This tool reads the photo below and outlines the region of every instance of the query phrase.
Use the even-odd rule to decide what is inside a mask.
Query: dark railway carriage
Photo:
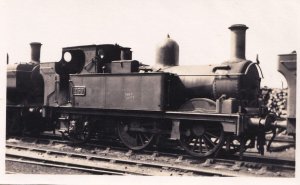
[[[260,101],[260,82],[262,73],[258,64],[245,59],[245,34],[247,29],[246,25],[234,25],[230,27],[232,38],[231,58],[219,65],[185,66],[179,66],[179,45],[169,37],[158,47],[155,66],[151,67],[132,59],[132,53],[130,49],[117,45],[96,45],[80,46],[63,48],[62,59],[58,62],[51,62],[39,64],[39,47],[33,48],[33,61],[38,61],[31,64],[12,66],[8,67],[8,87],[7,124],[8,132],[23,129],[31,131],[57,130],[63,134],[79,142],[84,142],[93,136],[117,134],[122,142],[128,147],[134,150],[142,149],[165,138],[173,140],[179,140],[182,147],[192,155],[200,157],[215,155],[223,148],[229,152],[239,150],[241,154],[248,148],[255,146],[255,141],[259,152],[263,154],[264,150],[266,132],[275,129],[274,125],[282,124],[275,120],[274,115],[267,112],[267,108]],[[292,113],[287,123],[295,127],[295,122]],[[19,99],[13,98],[16,94],[20,95]],[[33,125],[30,120],[35,120]]]

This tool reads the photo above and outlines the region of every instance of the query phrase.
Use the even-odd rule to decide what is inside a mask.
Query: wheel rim
[[[141,150],[151,145],[154,139],[154,134],[140,131],[132,131],[130,130],[135,124],[135,127],[138,127],[144,129],[153,129],[155,126],[155,124],[153,123],[130,122],[125,122],[121,121],[118,125],[118,133],[119,137],[123,143],[124,145],[133,150]]]
[[[197,157],[206,157],[214,154],[223,146],[224,140],[224,133],[222,125],[218,123],[210,123],[212,124],[204,123],[199,123],[192,122],[188,123],[184,123],[180,125],[180,143],[183,148],[190,154]]]

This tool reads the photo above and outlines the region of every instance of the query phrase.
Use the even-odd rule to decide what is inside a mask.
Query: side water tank
[[[163,67],[166,66],[178,66],[179,62],[179,47],[177,43],[177,42],[170,38],[169,34],[166,39],[161,43],[158,46],[156,50],[156,65],[159,66]]]

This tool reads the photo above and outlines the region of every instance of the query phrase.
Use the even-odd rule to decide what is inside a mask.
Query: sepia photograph
[[[296,184],[300,166],[296,163],[297,113],[297,55],[299,51],[300,1],[267,0],[263,1],[180,0],[113,0],[109,1],[99,0],[0,0],[0,50],[1,62],[0,133],[0,184],[164,184],[237,183]]]

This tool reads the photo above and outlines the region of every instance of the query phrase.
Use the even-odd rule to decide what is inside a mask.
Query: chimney
[[[40,63],[40,49],[42,44],[38,42],[32,42],[31,44],[30,42],[31,50],[31,62],[39,64],[37,63]]]
[[[246,30],[249,28],[245,25],[241,24],[235,24],[228,28],[231,30],[231,56],[230,61],[235,61],[246,60],[245,55],[245,42]]]

